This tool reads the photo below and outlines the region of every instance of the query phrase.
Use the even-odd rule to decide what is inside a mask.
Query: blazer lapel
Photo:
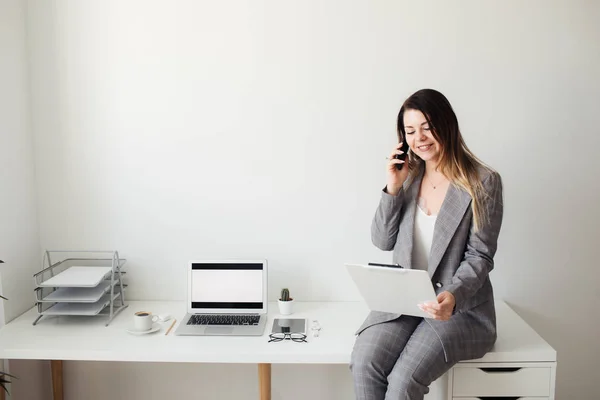
[[[449,243],[462,219],[471,201],[470,195],[466,192],[450,184],[435,224],[433,237],[428,267],[429,277],[433,276],[445,252]]]
[[[412,255],[414,232],[414,227],[417,199],[423,175],[423,171],[420,174],[416,175],[410,186],[406,190],[406,203],[404,212],[405,214],[405,222],[400,225],[400,230],[399,235],[406,241],[401,248],[405,253],[403,258],[408,261],[406,265],[402,265],[406,268],[412,268]]]

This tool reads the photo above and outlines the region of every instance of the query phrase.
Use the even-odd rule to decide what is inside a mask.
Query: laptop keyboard
[[[186,325],[258,325],[260,316],[256,315],[192,315]]]

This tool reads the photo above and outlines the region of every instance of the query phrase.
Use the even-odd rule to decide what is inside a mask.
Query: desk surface
[[[313,337],[309,332],[308,343],[297,343],[289,341],[268,343],[268,337],[274,318],[280,317],[276,303],[269,303],[270,313],[264,335],[260,337],[183,337],[172,334],[185,314],[185,303],[169,301],[131,301],[128,308],[124,310],[105,328],[106,317],[43,317],[36,326],[31,325],[37,315],[35,309],[31,309],[0,329],[0,359],[34,359],[163,362],[250,363],[303,363],[348,364],[355,338],[354,333],[369,312],[362,302],[299,302],[295,304],[295,313],[289,318],[305,318],[319,321],[322,329],[319,337]],[[497,302],[498,340],[494,349],[482,358],[471,362],[556,362],[556,351],[503,302]],[[133,312],[146,309],[156,314],[168,313],[178,320],[168,336],[164,335],[172,321],[164,322],[159,332],[141,336],[131,335],[125,331],[131,324]]]

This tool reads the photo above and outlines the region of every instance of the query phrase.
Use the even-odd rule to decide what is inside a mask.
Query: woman
[[[372,223],[371,232],[373,244],[382,250],[393,251],[393,261],[406,268],[427,270],[437,294],[437,303],[418,305],[432,317],[424,318],[372,311],[358,331],[350,365],[357,399],[418,400],[429,392],[429,385],[459,361],[481,357],[491,349],[496,339],[496,321],[492,286],[488,274],[492,270],[503,214],[501,177],[476,158],[466,146],[460,133],[457,118],[447,98],[436,90],[424,89],[413,94],[405,101],[398,114],[399,142],[406,141],[409,147],[406,162],[399,159],[401,143],[391,153],[387,167],[388,178]],[[395,166],[404,164],[400,170]]]

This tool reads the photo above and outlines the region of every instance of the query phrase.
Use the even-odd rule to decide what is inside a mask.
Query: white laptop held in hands
[[[406,269],[399,266],[366,265],[361,264],[345,264],[349,273],[370,310],[377,311],[431,318],[429,314],[421,310],[417,305],[430,301],[437,302],[437,296],[427,271],[422,270]]]
[[[188,280],[187,313],[175,332],[175,335],[204,335],[259,336],[263,334],[267,320],[267,307],[268,303],[267,292],[267,260],[203,260],[188,262]]]

